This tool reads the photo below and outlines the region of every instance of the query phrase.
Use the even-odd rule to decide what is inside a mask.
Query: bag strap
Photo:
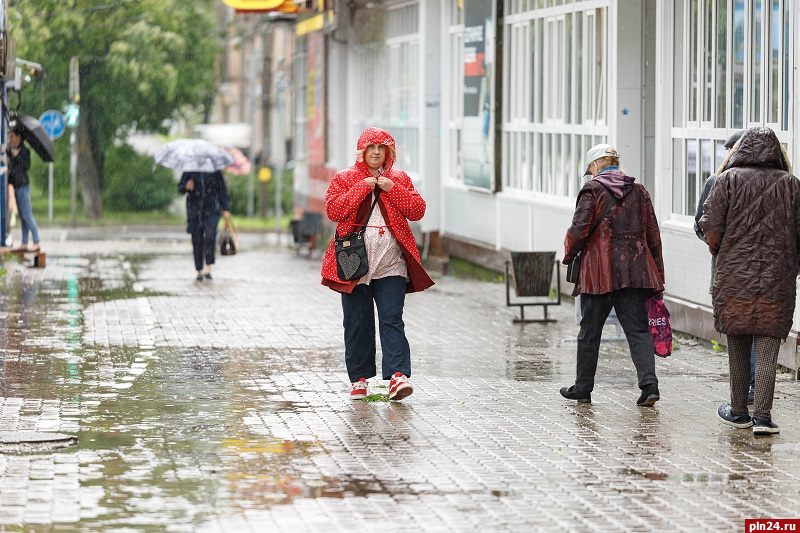
[[[372,213],[374,209],[381,191],[379,188],[375,193],[375,197],[372,203],[364,224],[360,224],[356,223],[353,224],[354,227],[358,227],[360,226],[366,229],[368,223]],[[334,232],[334,238],[339,238],[338,232]]]
[[[611,203],[607,207],[601,216],[597,221],[592,227],[586,238],[584,246],[588,243],[592,235],[599,225],[603,220],[612,208],[616,205],[617,197],[612,195],[613,199]]]

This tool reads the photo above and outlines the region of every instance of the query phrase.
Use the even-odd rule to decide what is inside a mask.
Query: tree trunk
[[[94,220],[102,218],[102,156],[96,149],[97,143],[93,136],[93,130],[90,125],[91,116],[87,105],[85,110],[81,108],[81,115],[78,126],[77,139],[78,163],[78,173],[80,180],[84,213],[87,219]]]

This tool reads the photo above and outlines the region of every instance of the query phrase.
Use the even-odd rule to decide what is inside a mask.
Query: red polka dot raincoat
[[[425,290],[434,284],[422,266],[415,239],[407,222],[420,220],[425,213],[426,203],[415,189],[409,176],[403,171],[392,168],[394,161],[387,149],[383,175],[393,181],[394,185],[390,191],[382,191],[378,197],[377,205],[387,223],[387,228],[401,246],[408,270],[407,293]],[[337,223],[336,234],[345,235],[365,224],[372,200],[372,189],[364,180],[372,175],[360,155],[354,165],[335,174],[329,186],[326,196],[326,212],[330,220]],[[322,284],[338,292],[351,293],[359,280],[344,281],[338,278],[334,252],[334,240],[332,237],[324,258],[322,268]],[[370,127],[364,130],[358,141],[357,150],[362,151],[370,144],[381,144],[395,148],[395,141],[389,133],[379,128]]]

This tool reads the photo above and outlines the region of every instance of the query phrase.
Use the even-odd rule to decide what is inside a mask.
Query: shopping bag
[[[219,238],[220,250],[220,255],[227,256],[236,254],[238,250],[238,239],[232,221],[225,220],[225,222]]]
[[[647,312],[650,332],[652,336],[655,355],[661,357],[668,357],[672,351],[672,333],[670,321],[670,314],[663,299],[662,292],[646,300],[645,305]]]

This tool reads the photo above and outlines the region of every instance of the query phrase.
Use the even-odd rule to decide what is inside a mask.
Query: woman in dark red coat
[[[654,350],[645,303],[646,299],[664,290],[664,273],[659,228],[649,194],[635,179],[619,170],[619,155],[613,147],[601,143],[587,152],[587,168],[585,173],[594,176],[583,187],[579,193],[571,227],[566,234],[564,263],[568,264],[577,254],[581,253],[580,275],[572,295],[580,295],[581,319],[577,350],[577,375],[574,385],[560,389],[563,397],[590,404],[594,382],[603,327],[613,306],[628,340],[632,360],[636,368],[638,385],[642,392],[636,404],[640,406],[651,406],[660,398],[655,367]],[[590,230],[596,225],[596,230],[590,235]]]
[[[422,267],[419,252],[408,222],[420,220],[425,213],[426,205],[405,172],[392,168],[396,157],[395,141],[389,133],[379,128],[366,128],[358,140],[356,163],[333,177],[326,195],[326,211],[330,221],[337,222],[336,235],[345,235],[366,225],[364,237],[367,249],[369,270],[363,277],[349,281],[338,278],[334,249],[334,238],[330,242],[322,266],[322,283],[341,294],[344,320],[345,359],[351,384],[351,399],[362,399],[368,395],[367,379],[376,376],[376,347],[374,310],[377,306],[382,353],[382,378],[389,381],[389,397],[396,401],[412,394],[410,348],[404,332],[403,309],[405,293],[425,290],[434,283]],[[373,200],[377,196],[376,206],[367,222],[367,218]]]

